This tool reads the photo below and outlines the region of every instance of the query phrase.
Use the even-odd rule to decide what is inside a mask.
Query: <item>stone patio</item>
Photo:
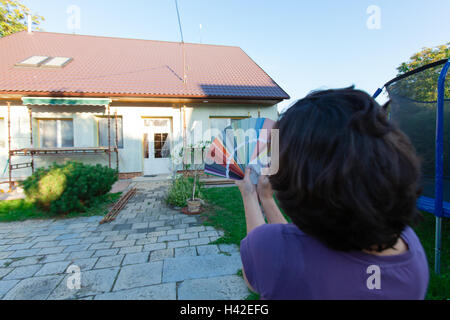
[[[166,299],[198,300],[217,299],[244,299],[249,293],[243,279],[236,273],[242,268],[238,247],[233,245],[210,245],[223,234],[213,228],[203,226],[198,217],[184,215],[167,207],[163,200],[169,181],[151,181],[139,180],[131,183],[129,187],[137,186],[137,192],[113,223],[99,225],[100,217],[85,217],[63,220],[31,220],[23,222],[0,223],[0,298],[5,300],[14,299]],[[80,279],[81,287],[77,289],[76,279]]]

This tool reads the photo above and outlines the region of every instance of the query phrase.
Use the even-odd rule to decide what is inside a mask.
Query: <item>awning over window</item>
[[[111,99],[101,98],[66,98],[44,97],[22,97],[22,101],[24,105],[61,105],[68,106],[66,105],[73,106],[103,106],[111,104]]]

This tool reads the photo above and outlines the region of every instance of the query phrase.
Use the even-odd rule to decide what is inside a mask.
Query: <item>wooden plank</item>
[[[80,154],[78,155],[88,154],[109,153],[109,149],[106,147],[85,147],[81,148],[77,147],[69,147],[67,148],[26,148],[20,149],[10,150],[10,154],[13,156],[18,156],[41,155],[46,155],[67,154]],[[110,152],[116,152],[116,147],[112,147]]]
[[[200,182],[204,183],[206,185],[223,185],[234,184],[234,180],[228,179],[217,179],[210,178],[206,179],[200,179]]]
[[[136,188],[132,188],[119,199],[119,200],[100,222],[99,224],[105,224],[103,223],[114,221],[117,216],[130,199],[133,197],[136,192]]]

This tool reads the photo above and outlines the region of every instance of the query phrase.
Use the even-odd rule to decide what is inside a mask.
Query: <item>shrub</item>
[[[113,184],[118,178],[117,171],[101,165],[89,165],[77,162],[69,162],[61,165],[55,163],[47,168],[39,168],[33,175],[29,177],[21,184],[28,200],[32,201],[41,208],[47,211],[58,214],[62,214],[70,212],[83,212],[91,206],[96,204],[99,197],[109,192]]]
[[[174,180],[172,185],[169,190],[168,195],[166,199],[166,202],[171,205],[179,207],[183,207],[187,206],[187,200],[191,198],[192,196],[193,185],[194,179],[191,177],[180,176]],[[202,198],[202,193],[201,191],[202,185],[198,179],[197,179],[196,183],[196,187],[195,198]]]

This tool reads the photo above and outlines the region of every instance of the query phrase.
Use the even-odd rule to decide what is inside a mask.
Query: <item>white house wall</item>
[[[172,118],[173,141],[182,141],[183,123],[183,108],[179,106],[174,107],[164,105],[160,107],[156,106],[111,106],[111,113],[112,117],[117,110],[117,115],[122,117],[123,125],[123,148],[119,150],[119,172],[124,173],[143,172],[143,139],[144,123],[143,118],[148,117]],[[33,107],[33,133],[34,147],[38,147],[38,118],[73,118],[74,147],[93,147],[98,146],[98,140],[96,116],[106,115],[106,111],[101,113],[98,108],[88,109],[84,107],[79,107],[75,110],[68,108],[60,108],[56,107]],[[210,117],[218,116],[225,117],[257,117],[259,112],[261,117],[267,117],[275,120],[277,116],[277,105],[268,107],[249,104],[233,105],[206,103],[186,106],[186,123],[188,131],[192,130],[193,126],[201,124],[204,131],[210,129]],[[30,138],[28,108],[24,106],[11,106],[11,149],[16,149],[30,147]],[[60,163],[71,160],[94,164],[99,163],[108,165],[108,155],[84,156],[69,155],[71,156],[35,156],[35,167],[47,166],[54,162]],[[7,161],[8,157],[7,134],[7,107],[4,103],[0,108],[0,117],[5,119],[4,132],[0,132],[5,138],[5,148],[0,149],[0,175],[3,181],[8,178]],[[13,177],[27,177],[31,172],[30,167],[19,170],[13,170]],[[30,161],[29,157],[13,157],[12,163],[24,163]],[[116,166],[115,152],[111,156],[112,168]],[[113,119],[111,130],[115,129]],[[63,112],[50,112],[57,109]]]

